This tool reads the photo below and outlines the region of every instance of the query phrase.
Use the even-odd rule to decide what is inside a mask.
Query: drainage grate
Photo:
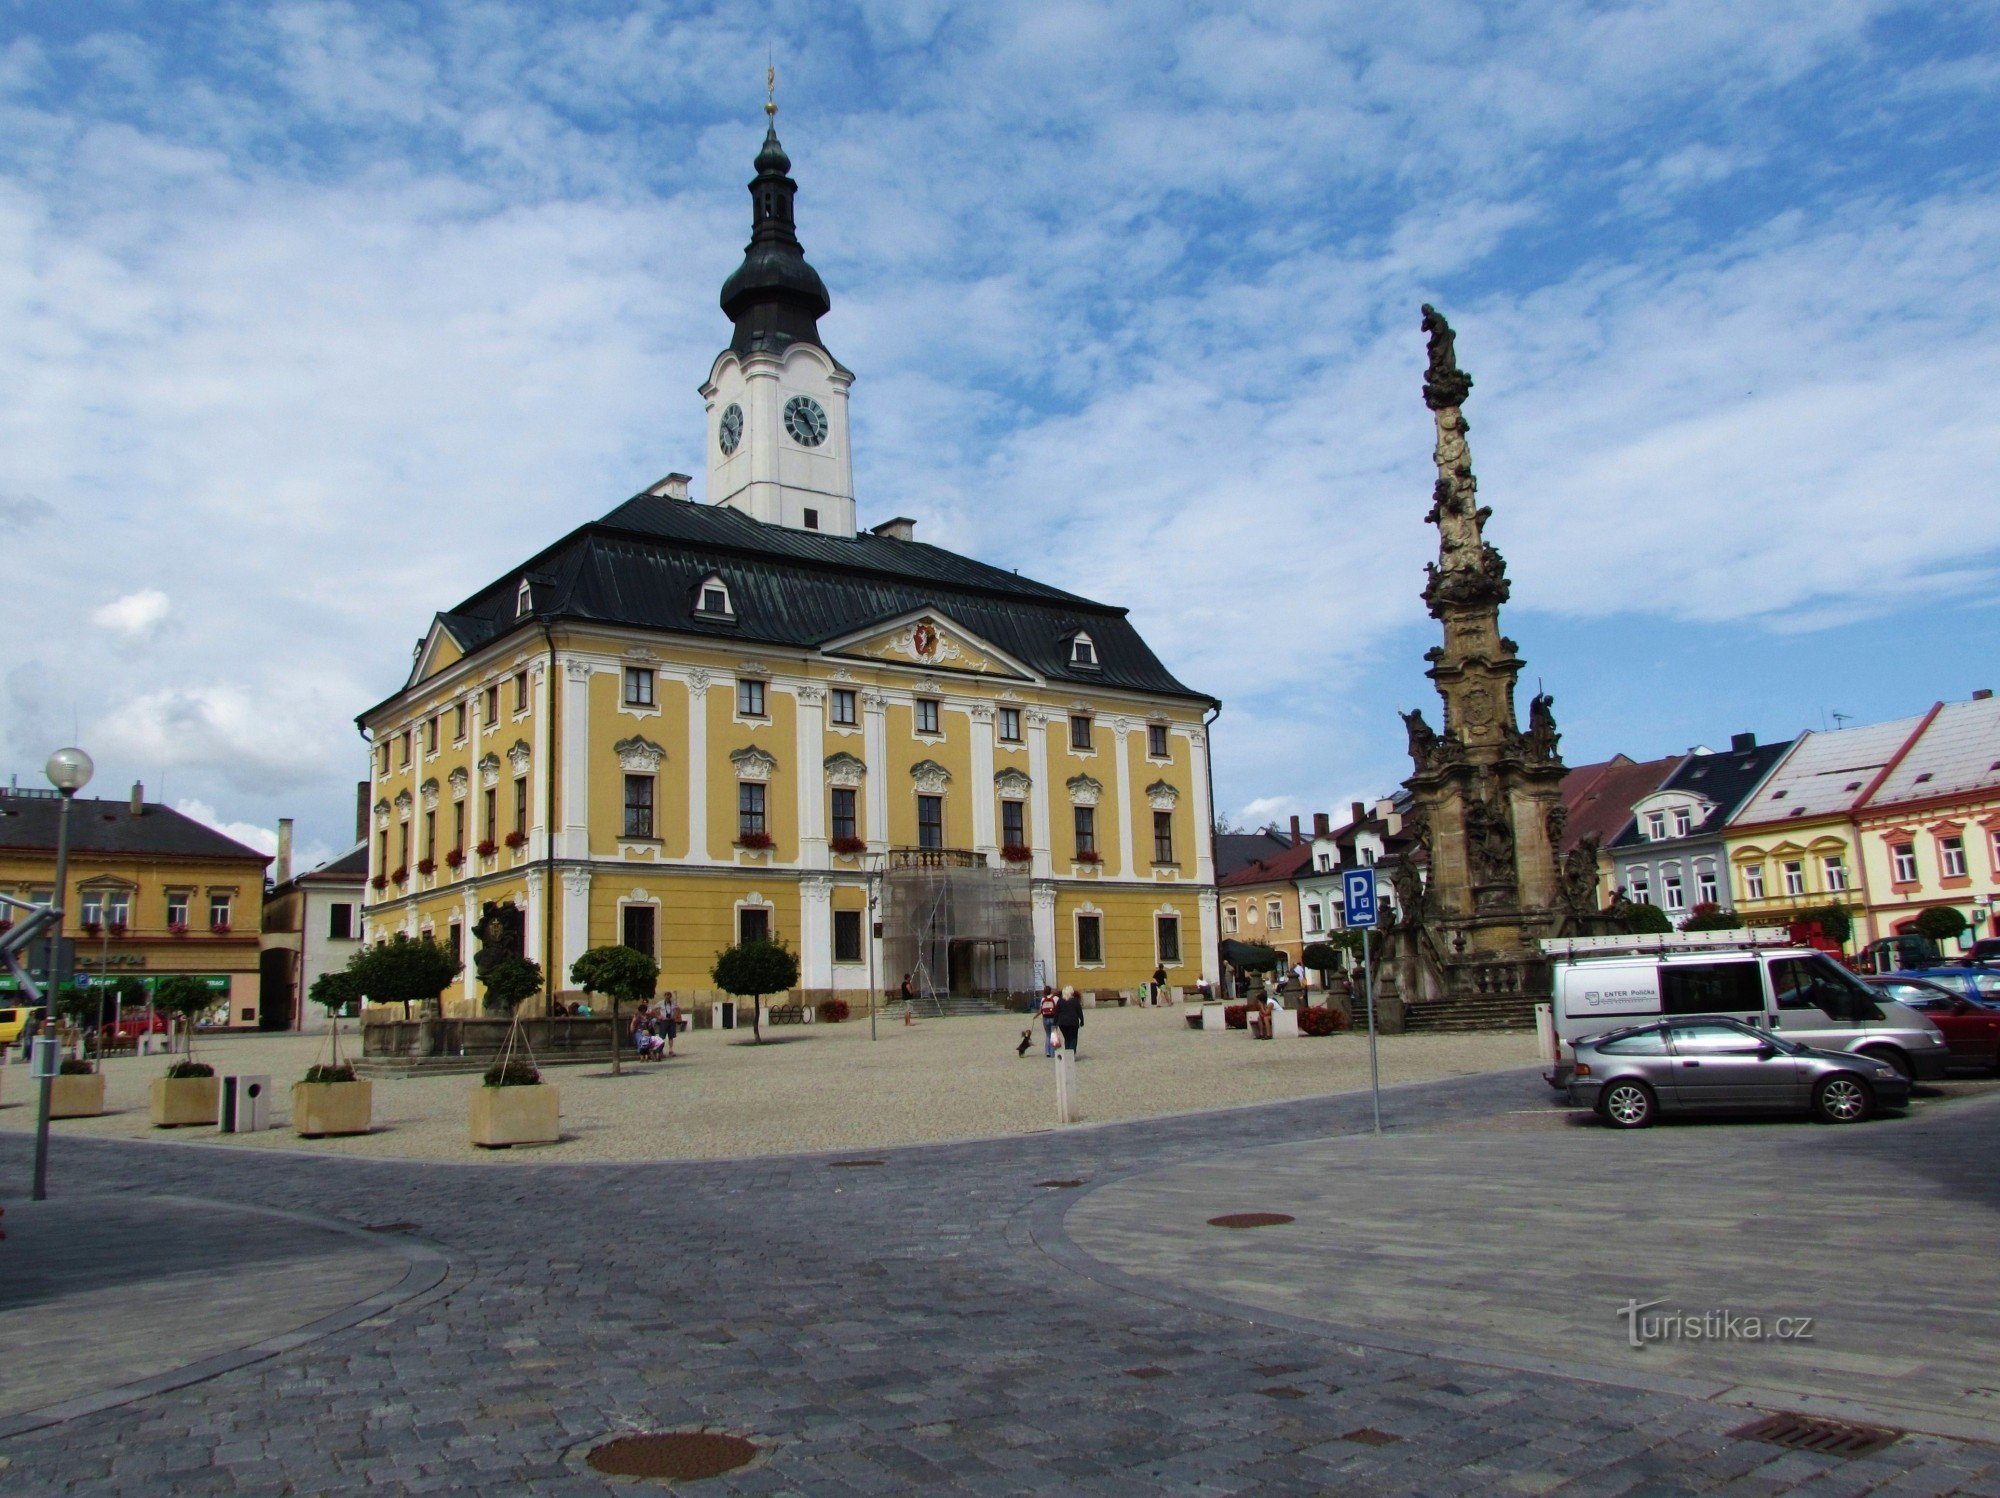
[[[1364,1427],[1345,1434],[1339,1439],[1368,1446],[1384,1446],[1400,1442],[1403,1438],[1392,1433],[1369,1427]]]
[[[1221,1215],[1208,1219],[1208,1225],[1232,1229],[1246,1229],[1287,1224],[1295,1221],[1294,1217],[1286,1214],[1270,1212],[1246,1212]]]
[[[681,1482],[711,1478],[745,1466],[757,1456],[757,1446],[742,1437],[709,1432],[682,1432],[633,1435],[615,1438],[593,1449],[586,1458],[589,1468],[608,1475]]]
[[[828,1168],[855,1168],[883,1166],[886,1162],[880,1159],[849,1159],[829,1162]]]
[[[1777,1414],[1731,1431],[1730,1436],[1740,1439],[1760,1441],[1790,1449],[1848,1458],[1856,1458],[1877,1452],[1896,1442],[1903,1433],[1896,1430],[1794,1414]]]
[[[1136,1379],[1147,1380],[1156,1379],[1170,1376],[1170,1370],[1157,1366],[1144,1366],[1125,1370],[1127,1375]]]
[[[1034,1183],[1041,1188],[1066,1189],[1077,1188],[1086,1183],[1080,1179],[1052,1179]]]

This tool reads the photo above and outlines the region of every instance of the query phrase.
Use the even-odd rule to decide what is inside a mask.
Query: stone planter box
[[[482,1085],[473,1090],[470,1106],[470,1134],[473,1145],[488,1148],[504,1148],[519,1144],[558,1142],[559,1138],[559,1088],[544,1082],[538,1085],[494,1087]]]
[[[319,1083],[295,1083],[292,1089],[293,1128],[300,1137],[313,1138],[329,1135],[365,1134],[370,1131],[372,1120],[372,1083],[364,1080],[349,1082]]]
[[[196,1125],[214,1126],[218,1117],[220,1082],[218,1077],[201,1078],[157,1078],[150,1084],[150,1115],[153,1126],[162,1128]]]
[[[51,1081],[50,1118],[88,1117],[101,1115],[105,1110],[105,1076],[100,1072],[88,1075],[59,1075]]]

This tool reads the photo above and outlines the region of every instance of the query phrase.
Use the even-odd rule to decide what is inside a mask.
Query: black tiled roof
[[[1686,835],[1696,837],[1719,831],[1792,744],[1791,740],[1747,749],[1689,756],[1656,790],[1683,790],[1714,803],[1711,812]],[[1642,838],[1636,819],[1630,819],[1609,847],[1660,846]]]
[[[939,611],[1050,680],[1068,680],[1209,702],[1172,676],[1130,625],[1125,612],[934,546],[866,533],[849,538],[764,524],[727,508],[641,493],[573,533],[438,618],[467,652],[542,620],[581,620],[762,644],[815,648],[840,637],[927,607]],[[697,617],[694,610],[699,585],[713,574],[728,586],[734,613],[730,620]],[[1099,662],[1096,670],[1069,664],[1069,638],[1080,629],[1089,633]],[[524,573],[549,579],[533,587],[531,614],[516,617],[519,583]]]
[[[69,832],[70,852],[104,855],[160,855],[269,862],[269,857],[165,805],[144,802],[144,815],[133,816],[128,800],[105,800],[77,797],[72,804]],[[60,798],[10,795],[0,792],[0,849],[50,852],[56,849]]]
[[[360,883],[367,877],[369,860],[368,844],[360,843],[343,855],[298,876],[294,882],[308,880],[349,883]]]

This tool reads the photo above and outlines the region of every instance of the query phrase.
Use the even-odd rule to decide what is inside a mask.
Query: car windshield
[[[1779,1009],[1817,1009],[1840,1021],[1863,1021],[1882,1018],[1876,1004],[1877,992],[1823,953],[1815,952],[1803,956],[1782,958],[1771,962],[1771,977]]]

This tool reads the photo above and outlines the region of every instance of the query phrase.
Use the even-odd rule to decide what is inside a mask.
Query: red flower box
[[[80,923],[80,928],[85,934],[94,937],[100,934],[103,928],[101,922],[93,921],[85,921]]]
[[[386,889],[388,882],[386,875],[377,875],[372,878],[370,882],[373,889],[380,892]]]
[[[111,922],[108,927],[110,934],[114,937],[122,937],[126,935],[128,928],[125,922]]]
[[[1002,860],[1011,863],[1024,863],[1032,861],[1033,851],[1029,846],[1020,844],[1006,844],[1000,849]]]
[[[841,855],[853,855],[865,852],[867,847],[866,840],[858,837],[837,837],[831,840],[831,849],[833,853]]]
[[[187,936],[190,927],[184,922],[169,923],[168,930],[171,936],[183,938]]]
[[[426,857],[419,860],[416,871],[423,876],[430,876],[435,872],[436,864],[432,858]]]
[[[1074,862],[1081,864],[1101,864],[1102,860],[1101,854],[1094,850],[1078,850],[1074,856]]]
[[[1298,1021],[1301,1034],[1307,1036],[1322,1036],[1334,1034],[1344,1028],[1344,1019],[1338,1008],[1309,1006],[1298,1010]]]
[[[481,857],[491,857],[496,854],[498,846],[492,839],[483,839],[476,845],[475,852]]]
[[[230,923],[226,920],[212,922],[210,927],[212,934],[223,936],[228,935],[231,929]]]
[[[775,840],[769,832],[745,832],[736,839],[736,845],[745,849],[760,850],[769,850],[775,846]]]
[[[399,866],[390,873],[391,882],[402,884],[408,881],[410,872],[407,866]]]
[[[517,830],[506,834],[505,843],[508,848],[517,850],[525,847],[528,841],[527,832]]]
[[[465,861],[465,855],[462,849],[454,848],[446,852],[445,861],[448,867],[455,870],[461,867]]]

